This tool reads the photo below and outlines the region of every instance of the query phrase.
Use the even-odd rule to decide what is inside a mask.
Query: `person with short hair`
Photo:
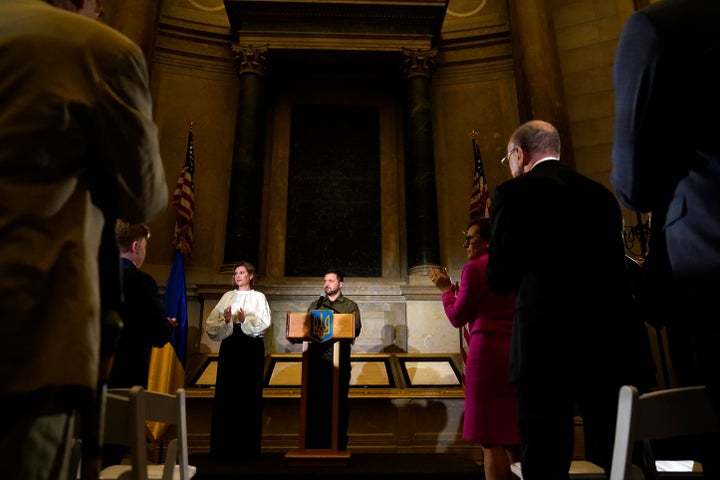
[[[177,319],[167,317],[162,303],[157,284],[154,278],[140,269],[145,260],[150,234],[150,228],[144,224],[132,224],[118,219],[115,225],[115,235],[121,258],[122,280],[122,299],[118,310],[123,324],[116,346],[108,382],[108,388],[129,388],[138,385],[148,388],[149,369],[153,347],[162,347],[171,340],[173,326],[177,325]],[[126,446],[104,443],[102,453],[102,468],[120,463],[129,450]]]
[[[430,268],[429,278],[442,292],[442,303],[449,322],[456,328],[466,328],[469,334],[463,381],[465,394],[462,438],[466,440],[480,443],[483,465],[486,480],[512,480],[511,464],[518,460],[520,437],[517,416],[515,388],[508,384],[508,365],[515,299],[515,294],[499,296],[490,291],[488,287],[486,270],[491,229],[489,217],[480,217],[470,221],[464,233],[464,246],[469,260],[463,267],[459,283],[453,284],[447,272],[436,268]]]
[[[334,342],[320,343],[310,341],[307,352],[308,358],[307,416],[306,421],[308,427],[306,432],[305,445],[306,449],[330,449],[332,445],[332,414],[333,385],[332,381],[334,365],[333,360]],[[313,310],[328,310],[341,314],[355,313],[355,337],[359,337],[362,327],[360,312],[357,303],[343,295],[344,275],[339,269],[329,269],[323,277],[323,286],[324,294],[308,306],[308,314]],[[351,374],[351,341],[339,341],[340,356],[339,365],[338,404],[338,423],[337,427],[338,443],[338,450],[347,450],[348,439],[349,413],[348,397]]]
[[[130,224],[119,219],[116,223],[116,238],[120,253],[122,265],[122,277],[123,297],[120,308],[120,315],[123,322],[123,327],[118,342],[108,383],[109,388],[129,388],[136,385],[140,385],[147,389],[150,361],[153,347],[162,347],[171,340],[172,326],[177,325],[177,320],[166,316],[159,292],[158,286],[154,278],[140,269],[144,262],[150,237],[150,228],[144,224]]]
[[[165,210],[169,193],[159,147],[145,59],[140,48],[124,35],[97,20],[103,9],[96,0],[4,0],[0,1],[0,237],[0,330],[3,341],[0,357],[0,479],[64,480],[68,475],[71,439],[77,412],[83,412],[82,427],[99,422],[100,409],[92,409],[106,374],[101,367],[101,324],[119,301],[119,260],[112,233],[115,218],[147,223]],[[111,288],[99,271],[108,268]],[[101,239],[106,241],[107,255],[101,254]],[[87,453],[93,447],[90,441],[82,442]]]
[[[633,316],[633,298],[625,262],[622,213],[615,197],[605,186],[570,169],[560,161],[561,141],[557,129],[547,121],[533,120],[520,125],[510,136],[502,163],[508,166],[513,178],[499,185],[493,192],[491,215],[492,228],[487,271],[489,289],[498,294],[516,293],[509,366],[509,380],[517,389],[522,471],[524,480],[567,479],[573,455],[575,415],[583,416],[585,458],[610,472],[619,389],[623,384],[637,384],[647,363],[636,361],[640,343],[649,341],[641,319]]]

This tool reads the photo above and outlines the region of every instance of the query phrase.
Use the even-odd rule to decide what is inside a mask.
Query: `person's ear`
[[[526,158],[524,150],[521,147],[517,146],[516,148],[516,152],[518,164],[520,167],[524,167],[527,162],[527,158]]]

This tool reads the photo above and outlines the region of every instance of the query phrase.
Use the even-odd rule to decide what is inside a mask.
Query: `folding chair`
[[[663,473],[658,475],[655,458],[650,447],[650,441],[699,434],[720,432],[720,423],[703,386],[676,388],[656,391],[641,395],[634,386],[622,386],[619,395],[618,412],[613,460],[609,480],[644,480],[645,475],[639,466],[632,464],[634,448],[637,442],[641,443],[645,450],[646,466],[655,478],[679,477],[678,475]],[[687,478],[698,477],[698,473],[683,472],[682,476]]]
[[[107,393],[104,432],[104,442],[130,446],[130,464],[112,465],[101,470],[101,478],[106,480],[115,479],[149,480],[153,479],[172,480],[188,480],[196,474],[196,467],[188,465],[188,455],[185,390],[180,388],[175,395],[144,390],[140,385],[128,389],[108,389]],[[177,436],[170,441],[168,445],[164,464],[153,464],[147,462],[146,421],[155,421],[176,425]]]

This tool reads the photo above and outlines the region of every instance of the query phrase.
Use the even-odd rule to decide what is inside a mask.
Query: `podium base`
[[[349,450],[315,449],[307,449],[303,450],[294,450],[288,451],[285,455],[286,462],[288,466],[347,466],[351,456]]]

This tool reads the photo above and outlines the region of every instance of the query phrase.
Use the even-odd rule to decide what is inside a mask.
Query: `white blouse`
[[[237,316],[239,309],[243,309],[245,313],[245,320],[241,324],[242,333],[252,337],[261,337],[271,325],[271,312],[264,293],[253,290],[233,290],[225,293],[208,316],[206,322],[206,332],[211,340],[220,341],[232,335],[235,322],[239,323]],[[223,312],[229,305],[231,309],[232,315],[231,321],[226,323]]]

